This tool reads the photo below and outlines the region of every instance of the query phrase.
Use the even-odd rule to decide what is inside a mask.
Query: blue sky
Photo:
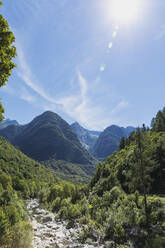
[[[36,116],[47,110],[53,110],[70,123],[77,121],[86,128],[101,130],[112,124],[123,126],[133,125],[138,126],[145,122],[148,126],[152,118],[158,110],[164,108],[165,76],[164,71],[165,55],[165,0],[137,0],[140,4],[137,18],[127,23],[119,23],[113,16],[111,4],[112,0],[18,0],[4,0],[1,11],[9,23],[11,28],[15,35],[18,56],[15,61],[18,66],[13,72],[6,86],[0,89],[0,95],[5,108],[5,117],[12,119],[16,119],[22,124],[29,122]]]

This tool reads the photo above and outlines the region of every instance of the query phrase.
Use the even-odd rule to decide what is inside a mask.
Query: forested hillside
[[[165,244],[164,236],[165,214],[164,208],[165,204],[164,197],[159,197],[165,193],[165,133],[162,129],[157,132],[155,129],[149,131],[143,126],[132,133],[130,137],[123,140],[120,145],[120,151],[114,153],[98,166],[95,175],[86,189],[84,188],[83,200],[80,199],[75,202],[68,200],[63,201],[60,195],[55,194],[51,200],[47,197],[41,201],[51,207],[54,198],[55,210],[60,216],[66,219],[71,219],[85,226],[80,238],[81,242],[93,242],[97,238],[100,245],[105,244],[105,247],[110,247],[107,245],[112,245],[115,247],[124,247],[163,248]],[[160,122],[159,117],[155,122],[155,126]],[[70,210],[70,205],[74,210],[71,214]],[[82,210],[82,201],[85,205]],[[93,233],[97,233],[96,237]],[[165,120],[163,125],[165,125]],[[64,201],[66,205],[64,206]]]
[[[68,123],[64,121],[61,117],[54,113],[49,111],[48,111],[35,118],[28,124],[20,126],[16,125],[10,125],[5,128],[0,129],[0,136],[4,137],[28,156],[35,160],[40,161],[47,167],[53,168],[62,179],[67,179],[73,181],[89,182],[91,176],[93,175],[97,165],[97,161],[93,157],[81,144],[76,135]]]
[[[0,137],[0,247],[15,248],[23,248],[21,247],[29,248],[31,247],[32,235],[32,227],[30,224],[26,207],[25,200],[32,198],[40,198],[43,200],[48,198],[49,200],[54,199],[54,192],[56,186],[58,188],[60,197],[68,198],[74,195],[74,198],[78,197],[79,193],[78,187],[80,186],[75,186],[68,182],[64,182],[57,178],[52,170],[46,168],[37,162],[29,158],[22,153],[17,149],[7,142],[4,138]]]
[[[29,247],[30,241],[32,237],[32,229],[28,220],[28,217],[24,200],[32,197],[36,197],[38,193],[46,183],[51,183],[59,181],[51,171],[44,168],[39,163],[32,160],[27,157],[18,150],[11,145],[0,136],[0,247],[21,247],[24,242],[26,247]]]
[[[22,149],[20,150],[30,157],[39,161],[44,161],[53,158],[57,160],[64,160],[70,162],[84,164],[90,164],[93,159],[91,155],[83,148],[69,124],[66,122],[59,116],[52,112],[48,111],[35,118],[29,124],[22,126],[18,127],[14,126],[8,126],[7,128],[0,130],[0,135],[6,138],[15,145]]]

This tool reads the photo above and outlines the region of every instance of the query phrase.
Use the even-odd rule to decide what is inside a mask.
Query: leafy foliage
[[[164,235],[163,228],[164,214],[162,211],[162,201],[160,197],[149,196],[149,194],[164,194],[165,190],[165,132],[155,132],[153,128],[151,132],[144,127],[131,134],[129,138],[122,140],[121,144],[120,151],[112,154],[104,163],[100,163],[90,183],[91,191],[89,201],[92,206],[92,212],[91,216],[99,228],[105,234],[105,238],[113,239],[117,243],[125,244],[128,240],[136,247],[163,247],[164,242],[162,238]]]
[[[33,161],[23,154],[17,149],[8,143],[4,138],[0,137],[0,246],[8,245],[4,247],[14,247],[21,248],[24,243],[24,247],[29,248],[30,246],[31,234],[32,230],[28,220],[28,217],[25,205],[24,200],[33,197],[37,197],[39,192],[46,184],[58,182],[59,181],[51,171],[42,166],[37,162]]]
[[[14,41],[15,43],[15,38],[13,34],[9,29],[9,27],[8,23],[3,16],[4,15],[0,15],[0,87],[4,86],[8,80],[10,75],[11,75],[12,70],[15,66],[15,65],[12,60],[16,55],[16,50],[15,46],[13,46]],[[3,116],[4,110],[2,105],[0,102],[0,122],[3,118]],[[2,3],[0,0],[0,5],[1,7]]]
[[[60,160],[56,161],[55,159],[50,159],[52,160],[49,160],[42,162],[43,165],[48,168],[52,168],[55,172],[58,177],[64,180],[70,181],[74,183],[87,183],[91,180],[91,176],[94,172],[96,166],[94,164],[93,167],[88,165],[76,164],[70,163],[66,161]]]

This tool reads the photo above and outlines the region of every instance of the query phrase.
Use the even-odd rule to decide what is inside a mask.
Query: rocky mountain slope
[[[1,123],[0,124],[0,129],[2,129],[8,126],[12,125],[19,126],[19,123],[15,120],[6,119]]]
[[[113,152],[118,150],[119,148],[120,139],[123,137],[125,137],[125,138],[129,136],[131,132],[132,132],[136,129],[133,127],[129,127],[125,128],[114,125],[111,126],[107,128],[101,133],[94,146],[93,145],[92,153],[96,158],[100,160],[104,160],[107,156],[111,155]]]
[[[84,147],[88,150],[93,147],[93,146],[98,138],[101,132],[97,131],[94,131],[88,130],[84,128],[77,122],[76,122],[71,125],[71,126],[73,130],[76,134],[78,138]]]

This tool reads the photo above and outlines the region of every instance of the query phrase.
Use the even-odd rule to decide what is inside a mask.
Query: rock
[[[53,221],[53,219],[52,215],[46,215],[48,216],[43,216],[42,218],[42,222],[45,223]]]
[[[70,229],[75,227],[75,222],[76,221],[72,220],[71,221],[70,220],[66,226],[67,229]]]
[[[116,248],[116,245],[114,241],[106,241],[104,247],[105,248]]]
[[[27,202],[27,208],[30,214],[32,211],[31,222],[31,223],[33,227],[33,232],[34,234],[33,239],[32,246],[36,248],[70,248],[91,248],[98,247],[97,242],[93,243],[94,242],[90,242],[87,244],[80,244],[78,237],[78,235],[82,230],[82,229],[78,224],[73,221],[66,222],[66,221],[55,220],[55,217],[53,213],[49,213],[43,209],[40,208],[39,203],[37,200],[32,200]],[[99,248],[103,248],[103,246],[99,246]],[[33,208],[35,211],[31,209]]]

